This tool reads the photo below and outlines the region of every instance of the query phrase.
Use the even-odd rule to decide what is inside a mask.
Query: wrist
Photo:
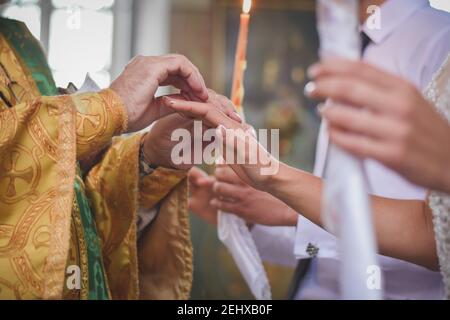
[[[289,167],[285,164],[281,162],[279,164],[279,168],[276,173],[277,174],[270,175],[266,182],[263,186],[264,188],[263,192],[264,191],[278,197],[277,195],[281,192],[282,194],[282,189],[284,189],[289,182],[290,178],[289,173]]]
[[[286,206],[287,208],[285,220],[284,226],[293,226],[293,227],[297,226],[298,220],[298,213],[296,212],[291,208],[287,206]]]
[[[155,159],[156,153],[151,149],[150,136],[150,135],[151,134],[147,133],[142,136],[141,145],[141,157],[144,162],[148,165],[154,167],[160,166],[159,165],[157,159]]]

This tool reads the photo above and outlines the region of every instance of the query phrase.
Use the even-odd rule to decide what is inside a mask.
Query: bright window
[[[49,48],[49,63],[54,72],[54,76],[57,83],[64,86],[71,81],[78,86],[82,84],[87,71],[100,86],[105,87],[109,85],[112,53],[113,35],[113,15],[112,8],[114,0],[52,0],[53,8],[50,21]]]
[[[41,9],[39,5],[39,0],[13,0],[10,6],[6,7],[5,11],[3,13],[4,16],[10,18],[19,20],[25,22],[28,27],[32,33],[36,38],[40,39],[41,27]]]
[[[113,16],[114,0],[17,0],[13,0],[3,13],[4,16],[25,22],[35,37],[48,44],[48,48],[44,48],[48,53],[48,59],[57,85],[65,88],[70,81],[79,87],[83,83],[86,73],[90,74],[95,81],[102,87],[108,86],[111,80],[110,70],[112,57],[114,21]],[[50,18],[47,34],[42,34],[41,16],[46,16]]]

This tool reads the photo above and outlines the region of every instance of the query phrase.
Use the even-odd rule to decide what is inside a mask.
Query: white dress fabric
[[[433,221],[440,267],[443,278],[445,289],[445,299],[450,299],[450,195],[439,192],[431,191],[429,197],[429,204],[433,214]],[[425,93],[427,98],[435,105],[438,110],[446,119],[450,121],[450,54],[446,61],[436,75],[428,87]]]
[[[443,64],[450,51],[450,14],[431,8],[428,0],[388,0],[380,8],[382,28],[374,30],[364,23],[363,30],[372,41],[366,48],[363,59],[366,62],[392,74],[399,76],[412,83],[420,90],[424,92],[435,74]],[[303,281],[295,299],[339,299],[341,296],[339,288],[339,275],[340,256],[337,238],[301,216],[298,221],[294,252],[298,259],[309,258],[308,249],[310,244],[319,249],[315,261],[316,265],[312,267],[308,273],[312,281]],[[404,261],[380,255],[378,259],[383,276],[384,299],[430,300],[441,299],[444,294],[444,286],[441,273]],[[404,200],[426,200],[428,191],[409,182],[394,171],[371,159],[365,159],[364,165],[371,194],[381,197]],[[314,175],[323,177],[325,163],[330,162],[328,134],[324,124],[319,135]]]

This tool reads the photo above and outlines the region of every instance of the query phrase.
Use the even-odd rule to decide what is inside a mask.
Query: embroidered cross
[[[6,197],[13,197],[17,194],[15,185],[16,179],[20,179],[28,183],[31,183],[34,174],[33,171],[34,171],[32,167],[29,167],[23,170],[17,169],[17,163],[20,156],[19,152],[16,151],[11,153],[10,161],[6,165],[0,174],[0,179],[6,178],[9,179],[8,186],[6,192]]]
[[[84,133],[88,122],[92,127],[97,128],[100,124],[100,115],[85,114],[79,113],[77,115],[77,131],[81,129],[81,133]]]

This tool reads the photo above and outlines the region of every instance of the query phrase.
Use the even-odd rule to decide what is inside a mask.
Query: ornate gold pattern
[[[51,137],[45,129],[45,126],[39,118],[35,118],[29,122],[28,129],[35,142],[40,145],[46,155],[48,155],[55,163],[58,159],[58,146],[53,142]]]
[[[16,144],[3,160],[3,164],[0,167],[0,200],[6,203],[16,203],[28,197],[32,196],[36,199],[36,190],[41,174],[40,164],[34,152],[21,144]]]
[[[9,239],[11,236],[13,232],[14,228],[14,226],[10,225],[0,225],[0,239],[5,238]]]
[[[141,298],[150,299],[188,299],[190,293],[192,281],[192,250],[189,225],[190,224],[187,206],[187,184],[185,178],[159,203],[160,213],[148,228],[141,236],[138,247],[139,266],[140,274],[140,288]]]
[[[49,253],[45,261],[44,272],[53,275],[45,279],[45,288],[44,299],[56,299],[61,298],[65,276],[65,271],[67,255],[69,247],[70,231],[70,219],[74,194],[73,186],[75,175],[75,164],[76,160],[75,147],[74,116],[75,110],[71,102],[70,97],[60,97],[59,105],[61,109],[61,114],[59,118],[58,133],[58,145],[60,146],[58,154],[58,161],[56,167],[57,179],[59,186],[56,198],[56,210],[52,210],[50,214],[50,219],[52,234],[51,245],[49,249]]]
[[[99,95],[85,94],[80,94],[72,96],[72,100],[78,110],[76,119],[77,153],[79,159],[90,156],[93,150],[100,150],[111,141],[112,136],[120,134],[126,130],[127,120],[126,112],[123,105],[116,94],[111,89],[103,90]]]
[[[186,178],[187,172],[180,170],[174,170],[161,168],[157,168],[152,174],[141,179],[140,184],[140,205],[145,209],[153,208],[160,200],[167,196],[168,193],[181,181]]]
[[[103,249],[104,262],[113,299],[135,299],[139,298],[150,299],[188,299],[192,281],[192,256],[187,205],[187,185],[184,172],[160,168],[145,178],[145,182],[139,183],[138,164],[140,136],[136,135],[126,138],[117,138],[105,154],[103,161],[92,169],[85,180],[87,194],[91,201]],[[145,206],[160,203],[159,215],[149,228],[144,233],[136,249],[136,212],[139,205],[144,203],[137,198],[148,199]],[[112,199],[106,203],[104,199]]]
[[[30,73],[16,56],[15,52],[0,34],[0,62],[11,79],[28,93],[18,95],[18,104],[11,108],[6,108],[2,104],[0,111],[0,280],[0,298],[39,298],[54,299],[61,298],[70,243],[71,214],[74,196],[73,190],[78,142],[90,139],[81,133],[76,134],[76,121],[78,109],[100,114],[109,119],[103,137],[96,132],[86,133],[96,135],[91,141],[100,141],[80,148],[86,155],[92,152],[103,143],[109,143],[113,135],[123,129],[126,118],[120,100],[113,100],[118,97],[108,90],[96,94],[86,95],[81,98],[72,96],[41,97]],[[0,76],[0,83],[6,83],[5,76]]]
[[[62,297],[67,262],[71,259],[70,248],[75,246],[76,253],[75,258],[82,268],[86,268],[83,251],[90,243],[83,243],[74,206],[74,184],[76,173],[76,161],[90,156],[110,144],[113,135],[124,132],[127,127],[127,115],[123,104],[118,96],[111,90],[105,90],[97,94],[86,94],[70,96],[42,97],[31,75],[4,37],[0,34],[0,61],[11,79],[18,84],[16,104],[10,108],[0,103],[0,230],[0,298],[29,299],[58,299]],[[192,254],[187,206],[187,186],[184,172],[160,169],[139,184],[138,155],[141,137],[137,135],[124,139],[115,139],[100,162],[87,173],[86,185],[102,246],[109,287],[113,298],[133,299],[142,298],[188,298],[192,279]],[[136,233],[136,212],[139,206],[139,198],[146,208],[161,203],[158,217],[140,241],[138,255]],[[86,274],[83,270],[82,288],[87,288]],[[5,76],[0,74],[0,86],[7,84]],[[82,290],[81,298],[86,297],[86,292]],[[142,262],[138,271],[138,257]]]

